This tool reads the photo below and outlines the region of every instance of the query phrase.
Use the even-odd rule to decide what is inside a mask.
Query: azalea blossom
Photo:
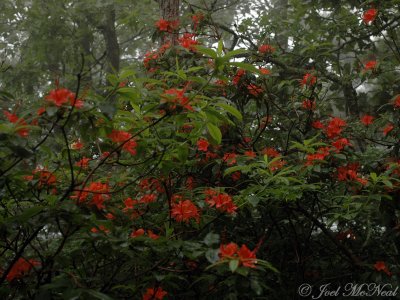
[[[13,281],[14,279],[18,279],[23,277],[27,275],[34,267],[40,265],[40,262],[37,261],[33,259],[26,260],[25,258],[20,257],[13,265],[7,275],[6,280],[9,282]]]
[[[209,204],[211,206],[209,207],[214,207],[219,210],[223,212],[226,212],[232,214],[237,210],[237,206],[233,203],[231,196],[225,193],[220,193],[212,189],[208,189],[204,192],[206,195],[205,202]]]
[[[255,250],[252,251],[244,244],[239,248],[237,244],[232,242],[226,245],[221,244],[220,247],[219,252],[219,256],[221,260],[231,260],[238,259],[240,264],[244,266],[245,267],[251,268],[255,268],[256,266],[257,261],[256,257]]]
[[[206,152],[208,151],[209,143],[206,139],[199,139],[197,142],[197,146],[199,151],[203,151]]]
[[[317,77],[309,73],[306,73],[303,77],[303,78],[304,79],[300,80],[300,84],[302,87],[307,86],[311,87],[311,86],[315,85],[317,81]]]
[[[184,222],[189,223],[190,219],[194,219],[198,224],[200,220],[200,215],[199,211],[197,207],[192,201],[188,200],[183,200],[185,201],[180,201],[177,203],[172,204],[171,215],[177,222]]]
[[[384,261],[377,261],[374,265],[375,270],[379,272],[381,271],[385,273],[389,276],[393,275],[392,274],[389,270]]]
[[[364,73],[371,70],[372,71],[376,69],[377,65],[377,61],[373,60],[369,61],[368,61],[365,63],[363,71]]]
[[[263,44],[258,47],[258,51],[263,54],[268,53],[273,53],[275,50],[275,48],[270,45],[266,44]]]
[[[378,11],[377,9],[371,8],[364,12],[363,16],[362,17],[364,23],[368,25],[373,22],[376,18]]]
[[[142,300],[160,300],[164,299],[165,296],[169,294],[160,287],[156,287],[158,288],[148,288],[145,294],[143,295]]]
[[[361,118],[361,122],[366,126],[373,124],[374,117],[370,115],[365,115]]]
[[[400,95],[397,95],[395,99],[394,100],[394,104],[393,102],[394,108],[400,108]]]
[[[391,123],[387,124],[383,130],[383,133],[386,137],[394,128],[393,124],[389,124]]]

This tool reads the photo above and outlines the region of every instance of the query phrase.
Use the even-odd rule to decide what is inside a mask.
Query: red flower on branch
[[[255,264],[257,263],[256,256],[254,251],[250,251],[247,246],[243,244],[237,253],[241,263],[244,267],[254,268],[256,267]]]
[[[363,71],[363,73],[367,72],[371,70],[372,71],[376,69],[377,65],[377,61],[373,60],[369,61],[367,61],[364,66]]]
[[[195,204],[194,204],[189,200],[183,200],[185,201],[180,201],[177,203],[172,204],[171,215],[176,221],[180,222],[184,222],[189,223],[190,219],[194,219],[198,224],[200,220],[200,216],[199,211]]]
[[[15,114],[13,114],[7,111],[4,111],[4,115],[6,116],[10,123],[17,124],[15,125],[22,126],[27,126],[27,125],[26,121],[22,118],[20,118]],[[29,134],[29,129],[27,128],[21,128],[23,129],[18,129],[17,132],[21,137],[27,137]]]
[[[275,48],[270,45],[266,44],[263,44],[258,47],[258,51],[263,54],[267,53],[271,53],[275,52]]]
[[[248,92],[252,95],[256,97],[263,93],[263,89],[260,87],[254,84],[249,84],[247,87]]]
[[[194,111],[193,107],[189,104],[189,98],[184,95],[185,91],[182,89],[177,89],[173,88],[173,89],[164,90],[164,92],[161,96],[162,100],[162,104],[164,102],[171,103],[171,109],[176,109],[176,105],[178,105],[190,111]]]
[[[204,192],[206,195],[205,202],[209,204],[211,206],[209,207],[214,207],[219,210],[223,212],[226,212],[232,214],[237,210],[237,206],[233,203],[231,196],[225,193],[220,193],[212,189],[208,189]]]
[[[383,133],[386,137],[394,128],[393,124],[387,124],[383,130]]]
[[[58,89],[51,90],[49,95],[46,96],[46,100],[51,102],[55,104],[55,105],[59,107],[68,102],[74,101],[75,97],[75,95],[74,93],[67,89],[62,88],[62,89],[56,88]]]
[[[197,142],[197,146],[199,151],[203,151],[206,152],[208,151],[209,143],[206,139],[199,139]]]
[[[365,11],[362,17],[364,23],[368,25],[373,22],[376,18],[378,11],[377,9],[372,8],[366,11]]]
[[[174,20],[170,21],[163,19],[159,19],[155,24],[159,31],[166,32],[170,32],[176,30],[179,26],[179,22],[178,20]]]
[[[162,299],[169,294],[160,287],[156,287],[158,288],[148,288],[146,292],[143,296],[142,300],[162,300]]]
[[[316,109],[316,105],[315,101],[308,99],[307,99],[302,102],[302,108],[306,110],[311,110],[311,111]]]
[[[226,245],[220,245],[219,257],[222,259],[227,258],[234,258],[234,255],[237,253],[238,249],[238,245],[235,243],[232,242]]]
[[[379,272],[382,271],[388,275],[389,276],[393,275],[392,274],[389,270],[385,263],[386,262],[381,261],[377,261],[374,265],[375,270]]]
[[[343,129],[347,124],[345,121],[337,117],[333,118],[332,118],[325,129],[325,132],[329,139],[332,139],[336,137],[341,133]]]
[[[179,44],[184,48],[189,50],[195,52],[196,50],[195,46],[199,44],[194,38],[196,36],[193,34],[185,33],[182,37],[178,39]]]
[[[315,85],[317,81],[317,77],[309,73],[306,73],[303,77],[301,81],[300,79],[300,84],[302,87],[307,86],[311,87],[311,86]]]
[[[33,259],[26,260],[25,258],[20,257],[14,264],[7,275],[6,280],[9,282],[13,281],[14,279],[18,279],[23,277],[27,275],[33,268],[34,267],[40,265],[40,262],[37,261]]]
[[[256,250],[250,251],[247,246],[243,244],[240,249],[238,249],[238,245],[232,242],[226,245],[220,245],[219,256],[221,260],[226,260],[239,259],[240,264],[244,266],[245,267],[253,268],[257,267],[255,265],[257,262],[255,251]]]
[[[369,115],[363,115],[365,116],[361,117],[361,122],[366,126],[373,124],[374,118],[373,116]]]

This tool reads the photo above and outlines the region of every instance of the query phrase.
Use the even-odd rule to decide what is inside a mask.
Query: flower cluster
[[[222,212],[226,212],[230,214],[236,213],[237,207],[233,202],[231,196],[225,193],[221,193],[215,190],[211,189],[208,189],[204,191],[205,195],[206,195],[205,202],[211,206],[209,207],[214,207],[218,210]]]
[[[132,155],[136,155],[136,150],[137,144],[136,140],[132,139],[132,135],[128,132],[120,130],[112,130],[111,134],[107,136],[115,143],[124,143],[122,147],[122,149],[128,152]]]
[[[199,210],[195,204],[192,201],[188,200],[182,200],[177,203],[173,203],[172,205],[171,212],[171,216],[178,222],[184,222],[189,223],[190,219],[194,219],[198,224],[200,220],[200,215]]]
[[[237,258],[242,266],[246,267],[253,268],[257,267],[255,265],[257,262],[255,251],[250,251],[247,246],[243,244],[240,249],[239,249],[237,244],[232,242],[226,245],[220,245],[220,249],[219,254],[221,260],[237,260]]]
[[[371,8],[364,12],[363,16],[362,17],[364,23],[368,25],[373,22],[376,18],[378,11],[377,9]]]
[[[191,106],[189,102],[189,98],[184,95],[186,90],[182,89],[177,89],[173,88],[173,89],[164,90],[164,92],[161,96],[161,103],[166,103],[170,104],[170,109],[172,110],[176,110],[177,106],[177,105],[185,109],[190,111],[194,111],[193,107]]]
[[[15,114],[13,114],[7,111],[4,111],[4,114],[7,118],[9,122],[17,125],[18,126],[27,126],[27,125],[26,121],[22,118],[20,118]],[[22,137],[27,137],[29,134],[29,129],[27,128],[19,128],[17,131],[18,134]]]
[[[49,95],[46,96],[46,100],[54,104],[55,106],[60,107],[65,104],[69,102],[71,106],[73,106],[76,108],[82,108],[84,104],[84,102],[76,97],[75,93],[65,88],[57,88],[50,91]]]
[[[7,275],[6,280],[10,282],[14,280],[14,279],[18,279],[23,277],[29,273],[33,268],[34,267],[40,265],[40,262],[37,261],[33,259],[25,260],[27,259],[20,257],[14,264],[11,268]]]
[[[73,196],[69,197],[72,199],[76,199],[78,203],[82,203],[86,201],[90,194],[91,196],[92,194],[91,202],[90,200],[90,205],[96,206],[97,210],[105,209],[105,207],[104,202],[110,198],[109,192],[110,188],[108,184],[109,183],[93,182],[84,190],[75,191]]]
[[[171,32],[176,30],[179,26],[179,20],[171,20],[159,19],[155,24],[159,31],[164,32]]]

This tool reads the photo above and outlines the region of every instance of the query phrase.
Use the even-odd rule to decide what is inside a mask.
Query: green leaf
[[[239,265],[239,260],[235,259],[231,260],[229,262],[229,269],[233,272],[231,273],[235,272]]]
[[[249,52],[245,49],[238,49],[231,51],[227,53],[224,57],[224,59],[229,59],[237,55],[248,53]]]
[[[217,53],[219,56],[222,56],[223,52],[223,43],[222,38],[220,41],[219,39]]]
[[[207,128],[211,136],[215,141],[218,144],[220,144],[222,139],[222,134],[219,128],[215,125],[211,123],[207,123]]]
[[[218,244],[220,240],[220,238],[219,234],[217,234],[210,232],[205,237],[203,241],[207,246],[211,246],[215,244]]]
[[[218,57],[216,52],[213,50],[212,49],[200,46],[198,46],[196,47],[197,51],[214,59],[216,59]]]
[[[259,70],[253,65],[241,62],[230,62],[229,64],[233,66],[235,66],[250,72],[255,73],[259,73]]]
[[[239,120],[242,121],[243,118],[241,113],[234,107],[225,103],[217,103],[216,105],[221,107],[231,114]]]
[[[8,219],[7,220],[7,221],[12,222],[16,221],[18,222],[25,223],[30,219],[35,216],[39,214],[44,208],[43,206],[35,206],[25,209],[20,215],[14,216]]]
[[[114,299],[105,294],[95,290],[91,290],[87,289],[88,290],[84,290],[84,294],[85,293],[95,298],[95,299],[106,300],[112,300]]]

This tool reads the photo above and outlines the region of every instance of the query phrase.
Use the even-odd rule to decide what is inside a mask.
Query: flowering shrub
[[[257,298],[280,299],[293,298],[300,284],[307,282],[318,284],[334,278],[340,283],[365,280],[394,283],[398,281],[399,266],[395,255],[399,250],[398,223],[400,186],[398,73],[383,54],[377,61],[365,61],[375,47],[369,36],[377,30],[394,30],[392,10],[384,4],[382,10],[370,9],[361,15],[363,8],[337,21],[338,30],[316,31],[317,38],[308,37],[308,29],[291,28],[294,36],[307,36],[314,45],[294,44],[292,49],[258,43],[262,36],[233,35],[248,42],[249,48],[229,51],[222,41],[215,47],[207,47],[206,32],[207,18],[193,13],[189,26],[180,31],[176,21],[158,20],[155,31],[180,33],[177,45],[165,44],[145,55],[141,69],[127,68],[110,80],[109,96],[81,92],[78,75],[75,94],[66,88],[53,87],[41,98],[22,107],[4,105],[0,128],[1,186],[0,227],[1,246],[0,269],[1,298],[22,299],[173,299]],[[357,90],[353,82],[366,87],[378,85],[386,103],[374,104],[374,110],[366,106],[378,96]],[[341,45],[322,40],[326,34],[346,33],[349,26],[356,29]],[[363,45],[355,54],[358,59],[352,66],[340,60],[343,51],[351,51],[362,40]],[[311,57],[316,61],[312,67],[299,65]],[[299,3],[290,14],[295,20],[301,8]],[[111,96],[114,110],[106,111]],[[303,15],[305,24],[312,21]]]

